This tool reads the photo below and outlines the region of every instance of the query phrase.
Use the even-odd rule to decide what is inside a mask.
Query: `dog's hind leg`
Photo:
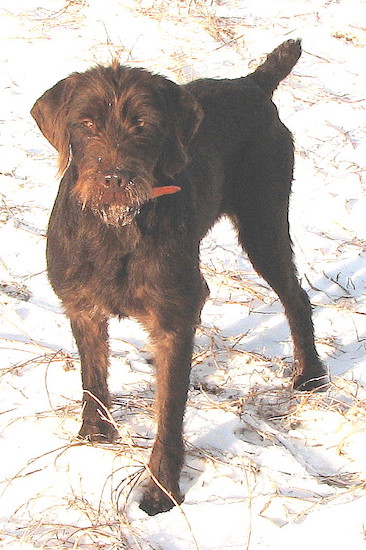
[[[278,295],[284,307],[289,323],[294,346],[294,359],[295,373],[294,384],[297,389],[310,390],[323,386],[326,382],[325,371],[315,348],[311,306],[306,292],[300,287],[292,258],[289,236],[284,222],[280,225],[271,224],[268,218],[264,219],[258,214],[249,221],[248,216],[236,216],[236,224],[239,230],[239,239],[248,256],[257,272],[265,279]]]
[[[294,346],[294,359],[295,371],[294,384],[297,389],[310,390],[325,386],[327,382],[326,372],[315,348],[311,306],[307,294],[300,286],[295,269],[289,232],[288,213],[288,202],[292,172],[291,160],[284,155],[282,150],[276,152],[276,144],[262,145],[262,162],[256,162],[251,170],[250,160],[236,170],[235,195],[231,208],[232,218],[238,230],[239,240],[256,270],[270,285],[278,295],[284,307],[289,323]]]

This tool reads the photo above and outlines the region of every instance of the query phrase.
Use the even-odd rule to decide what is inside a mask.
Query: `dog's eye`
[[[93,120],[89,119],[85,119],[81,121],[81,125],[86,128],[91,129],[95,129],[95,122]]]
[[[136,120],[136,126],[140,132],[141,131],[142,131],[145,126],[145,129],[147,125],[146,122],[142,119],[140,118]]]

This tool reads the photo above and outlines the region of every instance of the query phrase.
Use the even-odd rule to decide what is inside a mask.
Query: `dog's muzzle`
[[[108,204],[101,206],[100,204],[96,205],[92,205],[92,210],[94,214],[99,215],[106,224],[117,226],[125,226],[131,223],[139,213],[143,204],[149,200],[160,197],[160,196],[173,194],[181,190],[179,186],[168,186],[154,187],[151,192],[150,196],[140,202],[137,201],[136,204],[125,205],[117,202],[112,201]]]

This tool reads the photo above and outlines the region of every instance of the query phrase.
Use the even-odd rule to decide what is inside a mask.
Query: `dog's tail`
[[[302,51],[301,46],[301,40],[292,40],[292,39],[283,43],[279,46],[271,53],[267,57],[266,61],[257,68],[253,73],[247,76],[251,79],[265,91],[270,94],[276,89],[280,81],[288,75],[300,56]]]

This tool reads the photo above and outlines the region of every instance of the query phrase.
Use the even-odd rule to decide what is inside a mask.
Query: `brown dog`
[[[133,316],[148,329],[154,349],[157,374],[158,429],[150,461],[151,478],[140,505],[150,515],[171,509],[174,500],[180,502],[179,478],[184,456],[182,425],[188,387],[194,334],[202,306],[207,296],[207,286],[199,270],[199,242],[220,215],[228,215],[236,226],[240,242],[257,270],[278,294],[285,309],[294,342],[296,388],[313,389],[325,384],[325,372],[315,349],[309,299],[299,285],[293,263],[288,224],[288,205],[293,169],[293,147],[291,134],[281,122],[271,98],[272,92],[289,72],[301,54],[300,42],[289,40],[277,48],[252,75],[234,80],[198,80],[182,86],[141,69],[125,67],[115,63],[108,67],[96,67],[82,74],[73,74],[50,89],[36,103],[31,112],[44,135],[59,152],[61,172],[65,172],[49,223],[47,256],[50,281],[65,307],[80,354],[84,395],[84,412],[80,436],[92,440],[110,440],[117,434],[100,409],[111,406],[107,383],[108,353],[107,321],[112,316]],[[154,479],[167,491],[162,491]]]

